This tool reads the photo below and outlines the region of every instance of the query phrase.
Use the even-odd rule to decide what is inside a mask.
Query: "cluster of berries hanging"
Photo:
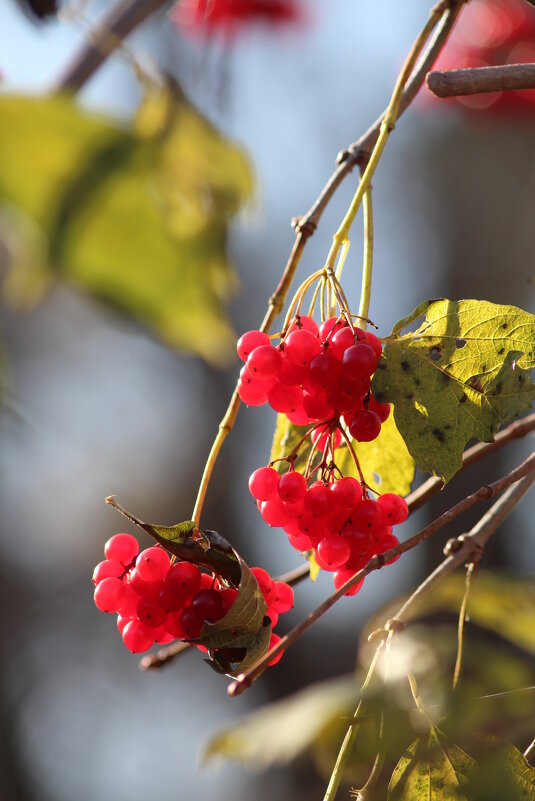
[[[452,36],[435,65],[434,69],[440,70],[461,69],[531,62],[535,62],[535,9],[523,0],[472,0],[463,12]],[[449,100],[465,107],[502,113],[535,112],[535,92],[530,89],[479,94],[455,98]]]
[[[93,575],[95,606],[104,613],[117,613],[117,625],[126,648],[135,653],[147,651],[156,643],[167,644],[175,640],[194,641],[200,637],[205,623],[215,624],[223,618],[231,608],[238,593],[236,588],[225,585],[211,574],[203,572],[194,564],[182,561],[172,564],[167,551],[159,546],[150,547],[140,552],[137,539],[129,533],[119,533],[109,539],[104,547],[105,559],[96,566]],[[289,611],[293,606],[293,590],[288,584],[272,579],[263,568],[251,568],[268,607],[267,613],[273,629],[277,623],[279,615]],[[244,655],[243,649],[223,649],[223,655],[228,662],[240,662]],[[274,647],[281,637],[272,633],[269,648]],[[281,653],[270,664],[280,660]],[[196,644],[202,650],[208,650],[202,645]]]
[[[308,427],[300,441],[291,453],[277,461],[289,464],[289,471],[281,473],[271,465],[255,470],[249,479],[249,488],[266,523],[284,528],[292,546],[303,552],[312,552],[321,569],[334,571],[334,583],[337,588],[363,567],[372,556],[384,552],[399,543],[391,528],[407,519],[408,509],[405,500],[392,492],[372,499],[363,478],[350,439],[365,443],[376,438],[390,411],[390,404],[380,404],[372,396],[370,386],[382,349],[379,339],[372,333],[353,326],[344,315],[328,318],[320,327],[312,317],[297,314],[286,328],[278,345],[274,345],[266,334],[259,331],[249,331],[240,338],[237,345],[238,354],[245,363],[237,386],[241,401],[255,407],[267,403],[276,411],[285,414],[292,424]],[[344,475],[336,464],[336,452],[343,440],[352,453],[360,480]],[[295,463],[306,448],[309,455],[303,473],[295,469]],[[361,585],[355,585],[348,594],[355,594]]]
[[[197,33],[213,33],[219,30],[227,36],[232,35],[252,23],[258,23],[264,25],[277,26],[300,22],[302,13],[295,0],[178,0],[170,14],[171,21],[178,27],[186,32]]]

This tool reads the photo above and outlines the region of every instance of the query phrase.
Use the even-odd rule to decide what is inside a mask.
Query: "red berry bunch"
[[[179,0],[171,11],[170,18],[173,23],[182,29],[193,32],[205,31],[210,32],[218,30],[222,31],[226,34],[231,34],[248,24],[256,22],[261,24],[282,25],[300,21],[302,14],[295,0]]]
[[[135,653],[147,651],[156,643],[166,644],[176,640],[190,641],[199,638],[205,622],[215,624],[226,615],[234,603],[238,590],[221,582],[211,574],[203,572],[194,564],[182,561],[172,564],[166,550],[158,545],[140,551],[137,539],[129,533],[120,533],[111,537],[104,546],[105,559],[95,567],[92,580],[95,585],[94,600],[98,609],[107,613],[117,613],[117,625],[126,648]],[[280,615],[293,608],[293,590],[289,585],[273,579],[262,568],[251,568],[268,607],[267,614],[274,629]],[[243,655],[232,653],[233,649],[222,649],[229,661],[240,661]],[[281,638],[272,633],[269,648],[273,647]],[[198,644],[199,649],[206,651],[205,647]],[[279,655],[270,664],[279,660]]]
[[[455,31],[435,66],[438,70],[459,69],[531,62],[535,61],[535,9],[530,7],[524,0],[472,0],[463,12]],[[471,109],[486,109],[502,113],[535,111],[535,92],[531,90],[517,90],[459,97],[451,100]]]
[[[371,441],[377,437],[390,411],[390,404],[379,404],[371,394],[370,383],[382,351],[381,343],[374,334],[349,325],[344,317],[330,317],[320,326],[309,316],[296,316],[276,347],[267,335],[259,331],[249,331],[240,338],[237,345],[238,354],[245,364],[241,371],[238,388],[241,400],[249,405],[269,404],[277,412],[284,413],[292,424],[310,426],[296,450],[280,461],[289,463],[289,471],[282,474],[271,465],[254,471],[249,480],[249,488],[266,523],[284,528],[290,542],[299,551],[312,551],[321,569],[334,572],[334,583],[337,588],[363,567],[372,556],[384,552],[399,543],[391,528],[406,519],[409,510],[404,499],[390,492],[376,499],[369,497],[367,485],[350,476],[344,476],[335,464],[336,450],[343,440]],[[303,474],[294,468],[300,449],[310,436],[313,448],[323,457],[318,465],[310,458]],[[348,594],[355,594],[361,586],[356,585]]]
[[[310,316],[297,316],[278,345],[273,345],[267,334],[259,331],[248,331],[237,342],[238,354],[245,364],[241,371],[238,388],[241,400],[249,406],[258,406],[267,402],[277,412],[285,414],[294,425],[325,424],[315,428],[315,439],[319,440],[318,448],[325,445],[334,423],[343,415],[351,436],[360,441],[370,441],[376,438],[390,411],[389,404],[378,404],[370,393],[370,382],[382,350],[381,342],[374,334],[349,325],[344,318],[329,318],[320,327]],[[334,435],[340,443],[340,433]]]

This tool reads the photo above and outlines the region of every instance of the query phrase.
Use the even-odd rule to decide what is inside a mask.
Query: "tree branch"
[[[529,64],[513,64],[447,71],[439,71],[428,73],[426,83],[430,91],[439,98],[445,98],[478,94],[484,93],[525,89],[535,89],[535,63]]]
[[[523,437],[535,429],[535,412],[507,426],[507,427],[496,435],[493,442],[487,443],[479,443],[466,450],[463,455],[461,471],[513,440]],[[405,498],[411,512],[419,508],[434,494],[443,487],[443,481],[438,477],[431,477],[416,490]]]
[[[81,50],[65,73],[57,86],[57,91],[68,91],[75,92],[79,91],[102,65],[108,57],[112,53],[121,45],[123,40],[139,25],[145,21],[148,17],[168,4],[169,0],[124,0],[119,6],[111,11],[95,34],[92,42],[88,42]]]

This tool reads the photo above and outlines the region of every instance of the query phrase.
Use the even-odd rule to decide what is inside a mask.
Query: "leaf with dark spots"
[[[171,526],[164,526],[145,523],[128,512],[117,502],[114,496],[107,497],[105,502],[114,507],[125,517],[143,530],[179,559],[204,567],[227,580],[231,584],[237,587],[240,583],[242,575],[239,556],[225,538],[216,532],[200,530],[200,536],[194,538],[195,526],[194,521],[187,521]]]
[[[433,473],[448,481],[461,466],[463,449],[472,438],[491,442],[496,431],[518,416],[531,405],[535,391],[528,371],[534,366],[533,345],[535,338],[535,316],[514,307],[473,300],[457,301],[441,300],[422,304],[410,315],[399,322],[386,342],[380,361],[386,368],[375,372],[372,383],[373,395],[381,393],[384,400],[393,403],[396,424],[416,464],[421,470]],[[412,325],[418,325],[417,330],[403,330]]]

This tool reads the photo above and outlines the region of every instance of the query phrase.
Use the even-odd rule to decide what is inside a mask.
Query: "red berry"
[[[352,380],[363,378],[369,378],[375,371],[377,364],[377,357],[373,349],[368,345],[364,343],[360,343],[345,350],[342,360],[342,374]]]
[[[122,638],[125,645],[131,652],[138,653],[146,651],[151,648],[155,641],[153,632],[146,626],[138,620],[131,620],[124,628],[122,634]]]
[[[261,467],[254,471],[249,478],[249,490],[252,496],[257,500],[265,501],[274,497],[276,493],[280,478],[279,474],[273,467]]]
[[[331,571],[335,570],[346,562],[350,555],[350,547],[347,541],[340,536],[336,535],[332,535],[325,538],[320,541],[317,547],[316,554],[316,560],[321,568],[325,570]]]
[[[282,366],[282,357],[280,351],[274,348],[270,345],[265,345],[255,348],[250,354],[246,363],[249,371],[263,381],[267,381],[271,379],[276,378]]]
[[[330,488],[332,495],[335,500],[337,505],[342,508],[348,510],[355,506],[362,498],[362,488],[359,482],[355,479],[351,477],[343,477],[332,484]]]
[[[133,535],[126,533],[120,533],[111,537],[106,543],[104,547],[104,552],[107,560],[115,560],[120,562],[126,566],[133,562],[139,551],[139,544],[137,540]]]
[[[315,320],[309,316],[303,315],[299,315],[289,328],[289,333],[290,333],[296,330],[300,330],[304,329],[310,332],[317,337],[319,333],[319,327]]]
[[[155,546],[146,549],[139,555],[136,561],[136,571],[139,577],[143,581],[151,582],[162,581],[166,576],[170,567],[170,561],[169,556],[163,548]]]
[[[304,329],[294,331],[288,335],[284,342],[284,350],[289,360],[296,365],[304,366],[308,366],[311,360],[320,353],[321,347],[319,339],[312,332]]]
[[[379,417],[375,412],[367,410],[357,410],[351,418],[348,426],[351,436],[356,440],[360,442],[368,442],[373,440],[379,435],[381,428],[381,421]]]
[[[224,616],[226,611],[225,602],[218,591],[214,589],[202,589],[193,598],[191,605],[196,615],[209,623],[214,624]]]
[[[400,496],[394,493],[386,493],[378,498],[378,502],[382,509],[388,525],[396,525],[402,523],[408,516],[409,511],[406,501]]]
[[[114,578],[119,578],[125,573],[125,568],[123,564],[116,560],[105,560],[96,565],[93,572],[92,581],[96,585],[105,578],[116,577]]]
[[[271,636],[269,644],[269,650],[273,649],[281,640],[281,637],[273,633]],[[283,656],[284,651],[283,649],[267,663],[270,666],[277,664]]]
[[[258,330],[253,330],[245,333],[238,339],[237,346],[237,351],[240,358],[245,362],[252,351],[256,348],[262,346],[270,346],[270,340],[267,334]]]
[[[124,587],[123,583],[120,579],[113,577],[108,577],[99,582],[94,591],[94,600],[95,604],[99,610],[108,613],[117,612],[119,609],[124,596]]]
[[[342,569],[335,571],[334,578],[334,584],[336,589],[340,589],[340,587],[348,581],[351,577],[355,575],[356,571]],[[363,585],[364,580],[363,578],[343,594],[350,596],[357,594]]]
[[[269,391],[267,396],[269,405],[277,412],[286,414],[296,412],[303,404],[303,392],[299,386],[291,386],[276,382],[272,389]]]
[[[307,489],[307,483],[303,475],[298,472],[292,471],[281,476],[277,490],[278,494],[282,501],[291,504],[297,503],[303,499]]]

